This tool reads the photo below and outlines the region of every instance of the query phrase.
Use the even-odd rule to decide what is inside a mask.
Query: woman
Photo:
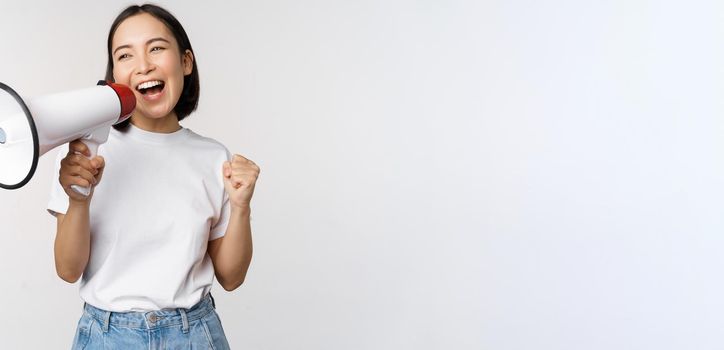
[[[55,259],[57,274],[71,284],[82,276],[79,293],[85,304],[73,343],[73,349],[206,349],[229,349],[210,291],[214,275],[225,290],[232,291],[243,283],[252,257],[250,203],[259,171],[255,163],[239,155],[232,156],[223,145],[181,126],[179,122],[196,109],[199,93],[198,73],[194,53],[183,27],[168,11],[154,5],[130,6],[121,12],[112,25],[108,37],[108,63],[106,79],[132,87],[138,102],[129,121],[112,129],[108,141],[99,147],[98,156],[88,160],[88,150],[81,141],[70,142],[67,153],[61,152],[58,159],[59,181],[54,184],[47,210],[57,218],[58,226],[55,241]],[[76,193],[70,185],[94,188],[88,198]]]

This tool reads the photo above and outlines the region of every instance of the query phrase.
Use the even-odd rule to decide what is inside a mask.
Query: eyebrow
[[[148,45],[154,42],[158,41],[162,41],[167,43],[169,44],[171,43],[167,40],[161,37],[157,37],[155,38],[149,39],[146,43],[146,45]],[[122,45],[118,47],[113,51],[113,55],[115,55],[118,50],[131,47],[131,45],[125,44],[127,45]]]

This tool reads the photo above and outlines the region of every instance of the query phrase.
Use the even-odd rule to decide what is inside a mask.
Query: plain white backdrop
[[[177,16],[189,34],[199,66],[202,93],[198,111],[181,124],[255,161],[262,169],[253,201],[254,258],[245,284],[230,294],[216,284],[213,289],[230,344],[235,349],[491,349],[495,350],[554,349],[721,349],[724,345],[724,253],[724,158],[723,81],[724,5],[717,1],[606,1],[308,0],[158,2]],[[76,287],[57,278],[53,262],[54,219],[45,212],[55,150],[41,159],[34,179],[23,189],[0,192],[0,288],[2,307],[0,335],[4,349],[68,349],[82,308]],[[0,80],[27,97],[91,86],[104,75],[106,34],[113,19],[129,2],[42,2],[0,2]]]

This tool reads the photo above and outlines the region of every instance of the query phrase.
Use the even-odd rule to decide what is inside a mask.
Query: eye
[[[118,61],[123,60],[129,57],[130,57],[130,55],[126,53],[119,55],[118,57]]]
[[[160,47],[153,47],[151,50],[151,52],[164,50],[166,48]]]

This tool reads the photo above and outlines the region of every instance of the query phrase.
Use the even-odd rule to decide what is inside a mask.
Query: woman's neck
[[[135,112],[131,118],[130,123],[139,128],[146,131],[158,133],[172,133],[181,129],[181,127],[175,113],[171,113],[164,118],[156,119],[148,118]]]

